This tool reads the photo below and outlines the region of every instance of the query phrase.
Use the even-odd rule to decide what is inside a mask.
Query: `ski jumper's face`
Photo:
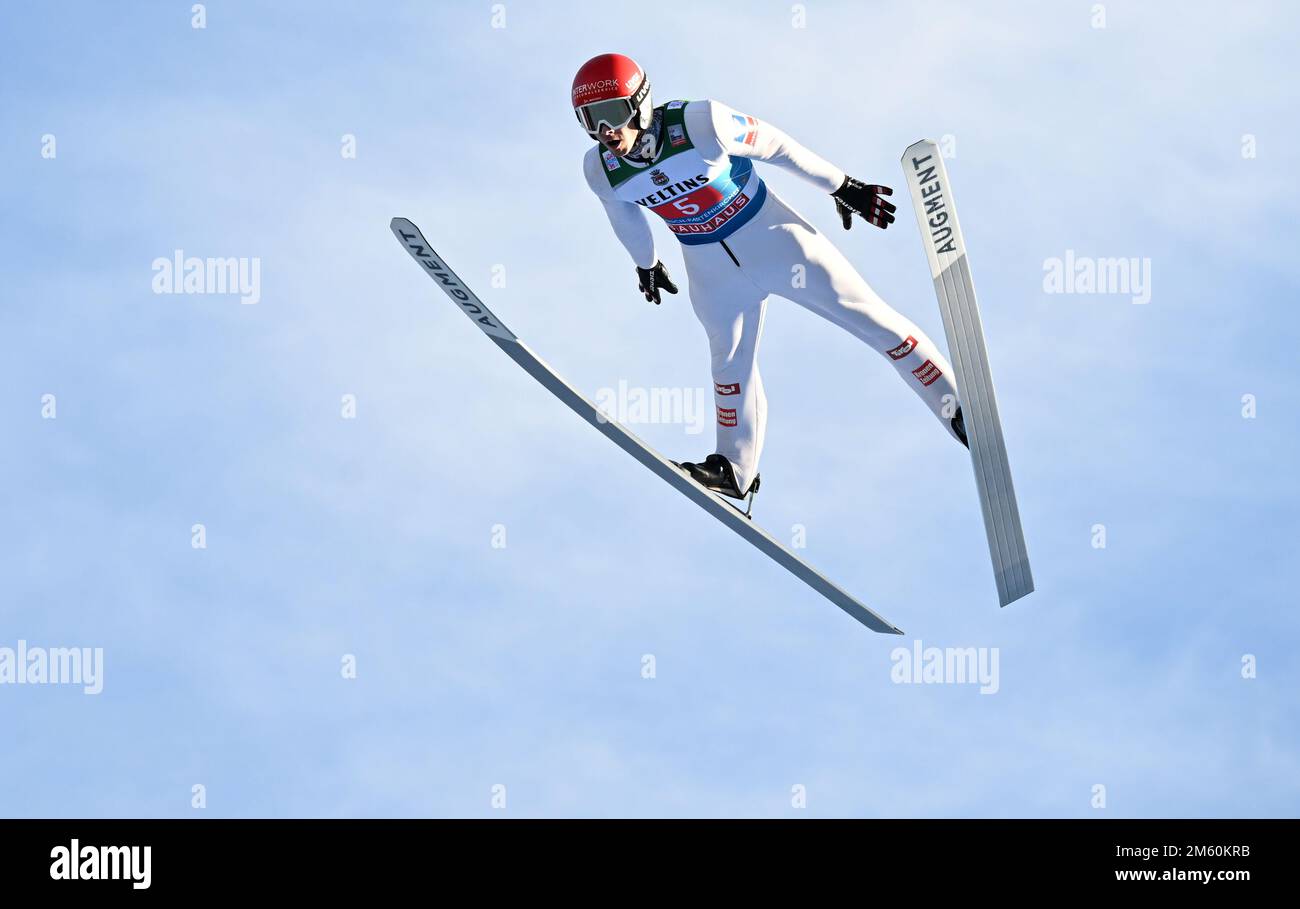
[[[599,139],[608,150],[619,156],[623,156],[629,153],[632,149],[638,134],[639,130],[631,125],[627,125],[616,129],[606,128],[600,130]]]

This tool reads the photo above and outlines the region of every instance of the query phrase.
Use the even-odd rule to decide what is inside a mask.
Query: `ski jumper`
[[[655,109],[652,129],[659,147],[650,161],[618,156],[598,145],[588,150],[583,165],[588,184],[602,202],[615,233],[638,267],[650,268],[658,261],[645,209],[659,215],[682,244],[692,306],[709,339],[717,416],[717,452],[731,460],[740,490],[745,491],[757,472],[765,433],[766,402],[757,360],[767,296],[772,293],[788,298],[852,333],[891,362],[906,384],[917,393],[955,439],[950,422],[958,402],[951,366],[935,344],[912,322],[880,299],[832,242],[770,190],[752,166],[755,159],[771,163],[807,179],[829,195],[843,184],[845,173],[808,150],[775,127],[712,100],[674,101]]]

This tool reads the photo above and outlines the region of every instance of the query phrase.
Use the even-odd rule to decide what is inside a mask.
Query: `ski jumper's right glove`
[[[664,265],[661,261],[657,261],[652,268],[642,268],[637,266],[638,285],[639,289],[644,295],[646,300],[659,305],[661,301],[660,294],[661,289],[671,294],[676,294],[679,290],[668,274]]]
[[[896,206],[882,197],[892,195],[892,190],[888,186],[866,184],[846,175],[844,183],[832,194],[845,230],[851,229],[852,214],[856,212],[868,222],[882,229],[887,228],[895,219]]]

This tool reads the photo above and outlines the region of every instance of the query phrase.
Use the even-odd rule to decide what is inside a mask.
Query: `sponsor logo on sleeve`
[[[755,145],[757,126],[757,121],[751,116],[739,114],[733,114],[733,119],[738,130],[733,140],[749,146]]]
[[[931,361],[927,359],[923,364],[912,371],[912,373],[924,386],[928,386],[938,379],[942,374],[941,370]]]
[[[667,109],[672,110],[680,108],[684,106],[687,102],[683,100],[675,100],[670,102],[666,105]]]
[[[678,125],[671,125],[668,130],[668,137],[671,146],[680,146],[686,144],[686,138],[682,126]]]
[[[900,360],[911,354],[915,349],[918,343],[916,339],[909,335],[902,344],[886,352],[892,360]]]
[[[726,408],[718,407],[718,424],[725,427],[737,427],[737,412],[735,408],[730,409]]]
[[[715,393],[721,396],[739,395],[740,391],[740,383],[725,384],[720,384],[715,382]]]
[[[619,168],[619,164],[618,160],[614,154],[608,151],[604,151],[602,154],[607,170],[614,171]]]

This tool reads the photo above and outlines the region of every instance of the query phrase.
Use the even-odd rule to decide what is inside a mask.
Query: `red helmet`
[[[575,75],[572,87],[572,104],[580,123],[589,134],[595,136],[605,127],[617,129],[627,125],[635,119],[637,127],[644,129],[651,124],[653,112],[649,82],[643,69],[634,60],[619,54],[602,54],[587,61]]]

